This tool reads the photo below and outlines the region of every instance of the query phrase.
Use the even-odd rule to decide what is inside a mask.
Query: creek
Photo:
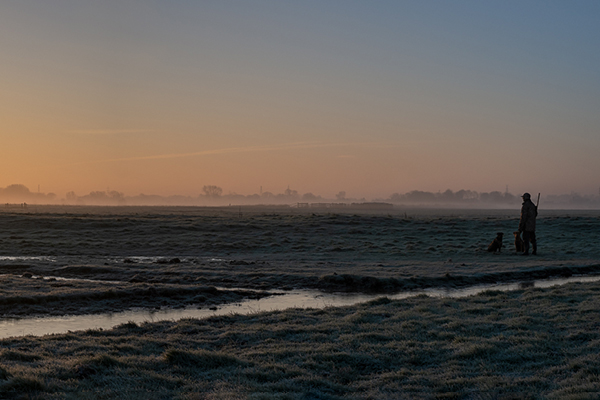
[[[490,285],[481,285],[458,289],[433,289],[405,292],[389,295],[374,295],[351,293],[326,293],[314,290],[294,290],[277,295],[256,300],[249,300],[239,303],[226,304],[216,308],[189,308],[152,310],[146,309],[133,309],[122,312],[88,315],[79,315],[52,317],[12,318],[0,318],[0,338],[29,335],[40,336],[50,334],[66,333],[72,331],[95,329],[108,329],[124,323],[133,322],[137,324],[167,320],[176,321],[185,318],[203,318],[220,315],[249,314],[267,311],[284,310],[290,308],[320,308],[346,306],[369,301],[382,297],[396,300],[424,294],[433,297],[446,297],[453,298],[470,296],[489,290],[509,291],[533,287],[544,288],[574,282],[589,282],[600,281],[600,276],[576,276],[574,277]]]

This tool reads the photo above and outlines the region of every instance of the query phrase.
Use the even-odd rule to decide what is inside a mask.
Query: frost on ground
[[[0,391],[5,398],[47,399],[52,398],[129,398],[161,399],[165,398],[302,399],[310,398],[327,399],[532,398],[594,398],[600,390],[600,302],[600,284],[585,283],[541,289],[534,288],[510,292],[489,291],[469,298],[443,299],[422,296],[393,301],[386,298],[355,306],[321,309],[291,309],[284,311],[141,324],[127,323],[110,330],[92,330],[40,337],[23,337],[0,340]]]
[[[52,399],[74,398],[189,399],[265,399],[594,398],[600,390],[600,344],[599,283],[582,283],[544,289],[532,288],[510,292],[491,291],[465,298],[412,297],[402,300],[381,299],[356,306],[319,309],[302,309],[139,324],[127,323],[110,330],[89,330],[56,335],[16,337],[0,340],[0,393],[3,398]],[[0,308],[2,315],[91,313],[135,307],[210,305],[263,294],[251,290],[304,288],[381,293],[430,287],[462,287],[474,284],[600,273],[600,212],[540,212],[538,223],[539,257],[518,257],[508,240],[499,256],[484,251],[499,230],[509,237],[518,222],[518,211],[418,210],[380,215],[254,211],[244,210],[243,217],[226,209],[102,208],[85,210],[74,208],[40,210],[36,213],[0,212]],[[229,291],[215,287],[245,289]]]
[[[539,257],[521,257],[515,251],[509,235],[518,225],[518,210],[417,210],[380,214],[322,213],[294,210],[245,209],[242,215],[229,209],[128,207],[127,208],[51,208],[35,213],[0,212],[0,282],[0,315],[25,315],[101,313],[136,307],[158,307],[210,306],[237,300],[229,293],[208,293],[213,287],[260,290],[314,289],[335,292],[391,293],[428,288],[458,288],[473,285],[600,273],[600,211],[541,211],[538,220]],[[487,253],[487,246],[499,230],[505,232],[504,248],[500,254]]]

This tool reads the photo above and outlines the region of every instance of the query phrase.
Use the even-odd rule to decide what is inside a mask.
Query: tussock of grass
[[[0,393],[4,393],[8,396],[12,395],[16,395],[24,393],[35,393],[44,392],[46,388],[43,383],[38,380],[34,378],[20,377],[14,377],[5,382],[0,383]]]
[[[103,354],[96,356],[84,361],[84,364],[89,365],[96,368],[106,368],[118,366],[123,365],[120,361],[114,357],[106,354]]]
[[[165,361],[169,364],[179,366],[190,366],[201,369],[214,369],[246,366],[248,363],[231,355],[220,352],[209,351],[201,350],[197,351],[193,350],[188,350],[170,349],[163,354]]]
[[[8,380],[11,376],[11,374],[7,372],[4,368],[0,367],[0,380]]]
[[[40,360],[42,357],[36,354],[33,354],[16,350],[5,350],[0,353],[0,359],[4,361],[9,361],[30,362]]]

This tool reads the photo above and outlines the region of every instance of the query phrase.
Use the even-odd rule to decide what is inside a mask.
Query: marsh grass
[[[111,208],[51,207],[40,213],[0,212],[0,274],[44,276],[126,282],[132,284],[229,287],[267,290],[293,288],[384,293],[431,287],[461,287],[477,284],[537,279],[578,274],[600,274],[600,247],[591,244],[600,242],[599,215],[597,211],[573,212],[544,210],[539,217],[540,257],[526,259],[518,257],[508,240],[501,254],[492,255],[485,251],[492,235],[499,231],[513,232],[518,224],[518,210],[412,210],[410,219],[405,217],[406,209],[394,215],[354,214],[256,208],[245,213],[243,218],[227,209],[142,207]],[[32,303],[37,313],[50,298],[24,294],[18,301]],[[55,282],[54,290],[75,288],[80,284]],[[115,290],[114,296],[124,296],[124,292]]]
[[[190,305],[205,307],[240,301],[246,299],[255,299],[272,295],[267,292],[240,290],[220,290],[214,287],[195,284],[175,284],[87,281],[78,280],[68,281],[58,281],[54,279],[30,278],[17,275],[5,275],[0,278],[0,316],[66,315],[105,313],[125,310],[133,307],[153,309],[163,307],[182,307]]]
[[[16,265],[0,266],[0,317],[93,314],[123,311],[132,308],[179,308],[188,306],[209,307],[249,299],[255,299],[272,295],[265,288],[283,290],[295,288],[319,289],[330,292],[352,292],[392,294],[402,291],[421,290],[429,288],[461,288],[481,284],[494,284],[499,282],[530,281],[547,278],[600,273],[600,265],[596,260],[578,265],[575,261],[568,265],[557,261],[549,262],[543,261],[532,265],[526,263],[516,267],[511,263],[493,266],[488,264],[470,267],[470,271],[453,269],[452,273],[446,271],[451,267],[443,263],[430,262],[417,266],[355,265],[343,267],[357,270],[358,274],[344,274],[332,273],[321,275],[314,274],[324,268],[331,270],[339,266],[308,268],[245,263],[209,265],[179,264],[175,266],[153,265],[133,265],[104,267],[95,265],[83,265],[58,267]],[[211,284],[236,288],[231,290],[220,290]],[[45,275],[59,273],[67,275],[59,278]],[[289,269],[294,273],[281,273]]]
[[[110,330],[94,330],[41,337],[10,338],[0,341],[0,393],[6,398],[45,398],[218,399],[541,399],[574,399],[595,398],[600,388],[600,283],[588,283],[541,289],[531,288],[513,292],[490,291],[468,298],[444,299],[422,296],[396,301],[383,298],[353,307],[314,309],[291,309],[286,311],[212,317],[204,320],[185,319],[177,322],[127,323]]]

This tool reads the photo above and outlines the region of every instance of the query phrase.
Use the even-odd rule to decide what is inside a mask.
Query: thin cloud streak
[[[100,160],[71,164],[72,165],[80,165],[98,163],[120,162],[127,161],[136,161],[159,160],[192,157],[213,155],[242,153],[263,152],[287,150],[308,149],[316,148],[339,147],[397,147],[400,145],[385,143],[371,143],[367,142],[355,143],[334,143],[312,142],[297,142],[284,144],[268,146],[259,146],[239,147],[209,150],[187,153],[181,153],[154,155],[133,157],[119,158]]]
[[[95,129],[97,130],[91,129],[93,130],[76,130],[64,131],[69,134],[90,135],[114,135],[123,134],[144,133],[148,133],[153,131],[142,129],[127,129],[101,130]]]

